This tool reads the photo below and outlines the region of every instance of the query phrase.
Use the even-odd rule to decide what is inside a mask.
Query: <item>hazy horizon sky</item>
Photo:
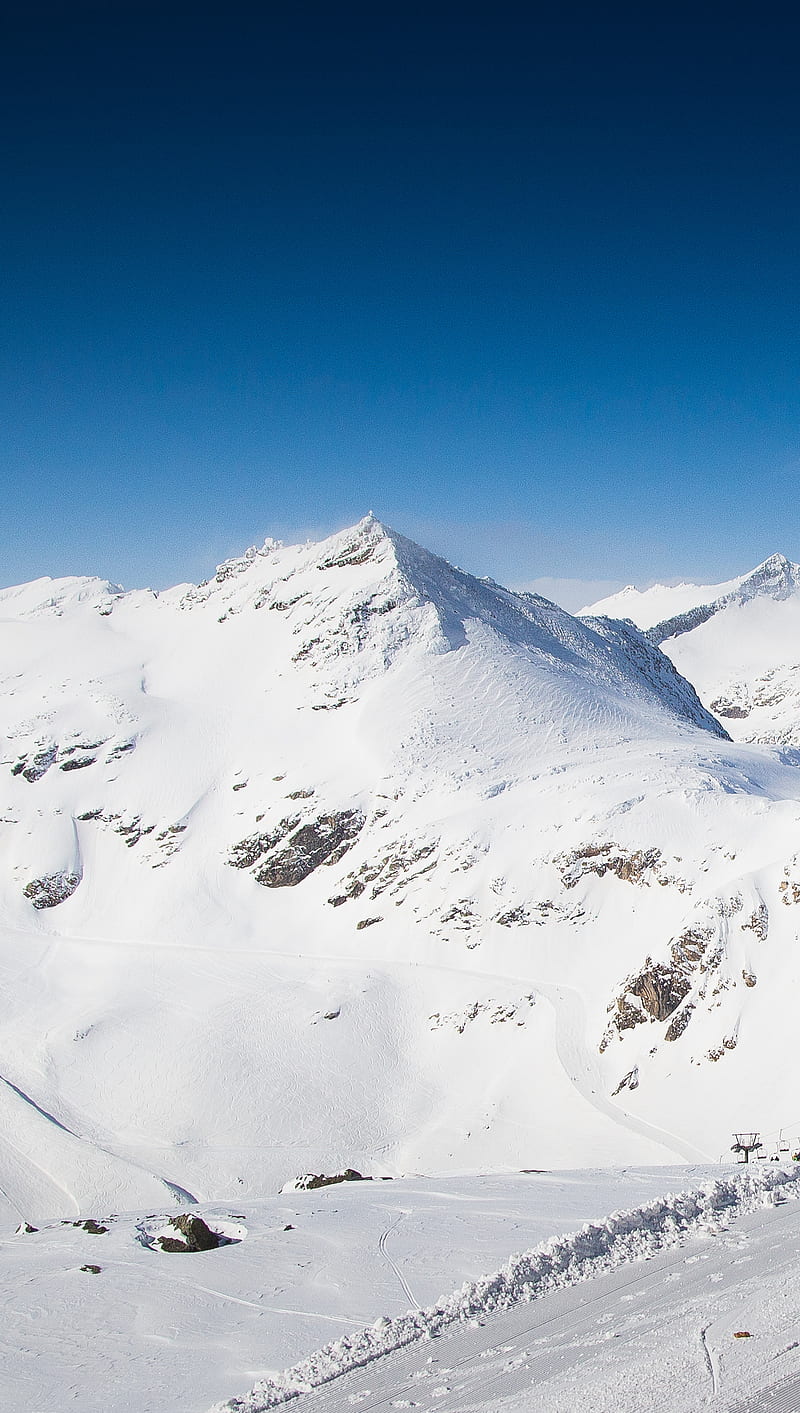
[[[800,559],[795,489],[800,465],[797,56],[800,18],[750,7],[494,6],[191,4],[182,0],[34,0],[2,7],[0,52],[2,133],[0,463],[3,485],[0,580],[7,584],[47,574],[95,573],[131,586],[204,578],[218,561],[271,534],[289,540],[328,534],[373,510],[381,519],[466,568],[510,584],[578,579],[607,586],[683,577],[712,583],[745,571],[776,550]]]

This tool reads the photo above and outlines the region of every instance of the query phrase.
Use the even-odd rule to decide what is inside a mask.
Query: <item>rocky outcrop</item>
[[[173,1253],[192,1253],[217,1249],[223,1242],[218,1233],[212,1230],[202,1218],[193,1214],[181,1214],[168,1220],[170,1225],[179,1234],[174,1237],[161,1235],[158,1239],[158,1245],[162,1251]]]
[[[648,957],[648,963],[639,975],[629,983],[628,992],[639,999],[645,1012],[652,1020],[665,1021],[672,1015],[691,988],[691,983],[681,970],[668,965],[653,963]]]
[[[65,901],[75,892],[81,881],[80,876],[72,873],[59,871],[33,880],[23,887],[23,895],[32,902],[34,908],[39,909],[51,908]]]
[[[769,927],[769,910],[766,903],[761,901],[750,917],[741,923],[743,929],[752,931],[760,941],[765,941],[768,935]]]
[[[691,1018],[692,1014],[695,1009],[693,1003],[689,1002],[681,1009],[674,1014],[665,1033],[665,1040],[669,1042],[674,1042],[682,1035]]]
[[[559,856],[554,860],[561,873],[563,886],[568,889],[574,887],[589,874],[595,874],[601,878],[609,872],[624,882],[647,885],[653,881],[661,882],[657,875],[662,866],[662,856],[657,848],[629,851],[611,842],[586,845]]]
[[[299,815],[291,818],[285,818],[272,830],[258,832],[235,843],[231,846],[228,862],[229,866],[241,869],[247,869],[253,867],[266,855],[280,844],[300,824]]]
[[[639,1073],[638,1066],[634,1066],[635,1067],[623,1077],[612,1092],[612,1097],[614,1097],[624,1089],[633,1091],[639,1087]]]
[[[370,887],[370,900],[375,900],[386,891],[395,894],[416,879],[431,871],[436,865],[436,858],[430,859],[437,847],[436,841],[416,844],[406,840],[396,841],[380,858],[366,861],[359,870],[348,875],[341,891],[327,900],[332,906],[337,907],[360,896]]]
[[[381,547],[388,548],[388,542],[383,528],[380,523],[371,516],[367,517],[352,529],[348,538],[331,554],[319,560],[317,567],[321,572],[333,568],[345,568],[363,565],[375,557],[377,552]]]
[[[527,909],[522,905],[517,905],[506,910],[495,917],[494,921],[498,924],[505,927],[520,926],[529,926],[531,923],[531,916]]]
[[[485,1016],[490,1024],[500,1024],[511,1022],[520,1027],[525,1026],[530,1010],[535,1004],[535,993],[529,993],[515,1002],[507,1003],[500,1003],[490,998],[484,1001],[475,1001],[462,1012],[450,1013],[437,1012],[430,1015],[431,1029],[452,1028],[459,1034],[463,1034],[469,1025],[481,1016]]]
[[[353,844],[364,823],[364,814],[358,810],[347,810],[318,816],[314,821],[300,826],[289,838],[284,847],[267,858],[254,872],[255,880],[263,886],[273,888],[295,886],[305,880],[319,865],[334,865]]]
[[[640,1024],[671,1020],[664,1038],[673,1041],[679,1038],[688,1023],[694,1008],[693,1004],[687,1004],[680,1013],[676,1013],[693,988],[695,972],[709,969],[708,946],[714,935],[713,927],[686,928],[671,945],[669,962],[655,962],[648,956],[641,971],[627,979],[619,996],[609,1005],[610,1021],[600,1046],[601,1052],[605,1050],[613,1037]],[[713,965],[718,965],[720,953],[714,952]]]
[[[14,765],[11,772],[15,776],[20,775],[30,783],[34,783],[43,777],[56,760],[58,755],[58,747],[53,744],[44,747],[31,756],[25,755],[21,756]]]
[[[331,1175],[309,1173],[300,1176],[281,1190],[315,1190],[320,1188],[345,1182],[366,1181],[371,1181],[371,1177],[366,1177],[356,1170],[347,1167],[343,1172]]]
[[[67,745],[53,741],[39,740],[34,748],[20,754],[11,768],[11,774],[32,783],[41,779],[54,766],[67,773],[84,769],[97,763],[98,753],[108,742],[108,738],[97,740],[90,739],[71,742]],[[135,749],[136,740],[125,740],[112,748],[106,759],[107,764],[113,762]]]

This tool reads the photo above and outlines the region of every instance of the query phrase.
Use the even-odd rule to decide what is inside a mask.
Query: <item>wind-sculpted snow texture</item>
[[[208,582],[155,594],[88,579],[48,580],[0,592],[0,718],[7,746],[0,764],[0,976],[0,1100],[7,1114],[0,1145],[0,1215],[6,1223],[154,1203],[172,1188],[204,1200],[274,1191],[304,1172],[402,1173],[715,1158],[743,1118],[775,1130],[795,1114],[794,1079],[783,1061],[794,1035],[800,878],[800,773],[791,754],[733,742],[684,677],[631,623],[578,620],[544,599],[474,579],[369,518],[320,544],[284,547],[271,540],[222,565]]]
[[[631,1211],[614,1213],[601,1223],[587,1223],[580,1231],[547,1241],[533,1250],[512,1257],[505,1267],[460,1289],[434,1305],[393,1319],[383,1318],[363,1330],[334,1341],[279,1376],[262,1382],[246,1395],[215,1406],[210,1413],[261,1413],[415,1341],[434,1338],[456,1323],[481,1319],[612,1270],[628,1261],[641,1260],[682,1243],[694,1234],[718,1232],[735,1218],[772,1202],[774,1193],[797,1195],[800,1174],[771,1168],[738,1176],[727,1176],[696,1191],[670,1195]]]

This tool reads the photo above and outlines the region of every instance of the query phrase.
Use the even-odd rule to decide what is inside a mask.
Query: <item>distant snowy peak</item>
[[[26,619],[44,616],[61,616],[66,611],[81,607],[88,607],[101,611],[109,610],[113,600],[123,595],[124,591],[121,587],[99,578],[74,576],[56,579],[45,577],[20,585],[0,590],[0,619]]]
[[[654,644],[659,645],[668,639],[692,630],[724,609],[732,606],[743,605],[759,597],[770,598],[778,602],[784,601],[796,593],[800,584],[800,566],[791,562],[781,554],[774,554],[741,579],[736,587],[720,594],[709,602],[682,613],[678,613],[651,627],[647,632],[647,636]]]
[[[598,615],[619,618],[628,618],[638,626],[655,645],[692,631],[726,608],[747,603],[761,597],[780,602],[792,597],[800,587],[800,567],[778,552],[743,576],[715,585],[708,586],[685,584],[675,586],[655,585],[643,592],[629,585],[618,593],[583,610],[581,616]]]
[[[655,586],[642,592],[628,588],[592,609],[636,623],[648,641],[668,654],[680,673],[693,683],[705,705],[728,724],[734,739],[791,746],[800,744],[800,565],[777,553],[745,575],[717,586]]]

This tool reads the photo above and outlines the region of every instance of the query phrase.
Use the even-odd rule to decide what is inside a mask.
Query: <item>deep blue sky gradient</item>
[[[800,559],[799,116],[797,92],[799,22],[786,8],[587,5],[226,5],[28,0],[4,5],[0,19],[0,477],[0,583],[49,574],[96,572],[130,585],[204,577],[219,559],[268,534],[300,539],[341,527],[369,510],[468,568],[515,584],[544,575],[648,581],[655,577],[728,578],[778,549]]]

